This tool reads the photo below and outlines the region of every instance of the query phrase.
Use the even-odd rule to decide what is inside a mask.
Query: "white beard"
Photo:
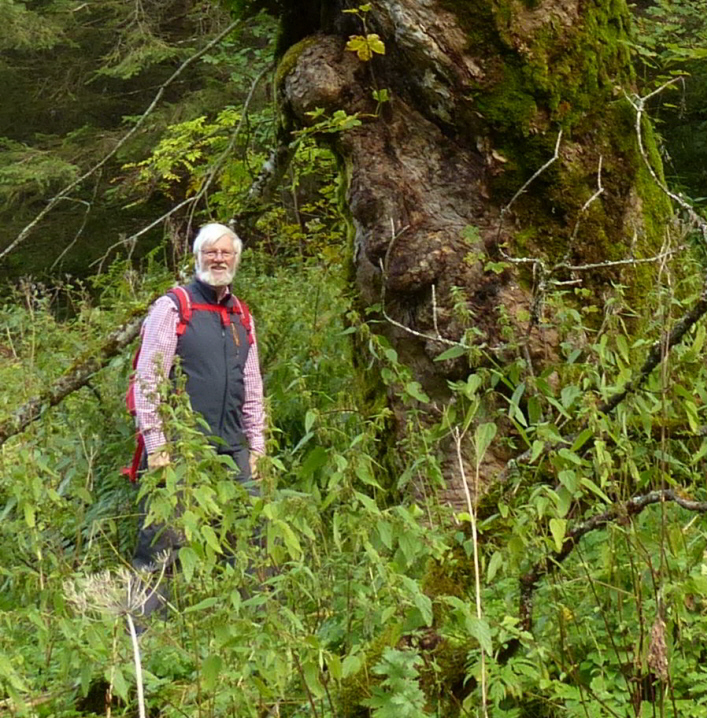
[[[214,277],[209,269],[205,269],[197,268],[196,275],[199,280],[210,286],[215,287],[227,286],[231,283],[235,275],[235,270],[228,270],[225,275],[218,278]]]

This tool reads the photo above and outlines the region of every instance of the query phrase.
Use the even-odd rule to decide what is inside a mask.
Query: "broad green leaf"
[[[301,545],[296,535],[290,526],[286,523],[282,521],[278,521],[278,525],[282,537],[290,555],[293,560],[298,560],[301,555]]]
[[[696,454],[692,457],[690,464],[693,465],[701,460],[707,453],[707,439],[703,439],[700,447]]]
[[[488,623],[484,618],[478,618],[477,616],[467,615],[465,623],[468,631],[473,637],[477,639],[482,650],[490,656],[493,651],[493,647],[491,633]]]
[[[466,354],[467,350],[463,346],[459,345],[456,345],[451,347],[435,357],[434,361],[438,361],[439,362],[452,359],[457,358]]]
[[[527,421],[525,416],[519,406],[520,402],[525,390],[525,385],[522,381],[515,389],[511,398],[508,414],[509,418],[515,418],[523,427],[527,426]]]
[[[565,409],[569,409],[577,398],[581,395],[581,391],[578,386],[572,385],[567,385],[562,388],[561,393],[561,401],[562,405]]]
[[[377,522],[377,530],[383,544],[385,545],[387,549],[391,550],[393,546],[393,526],[387,521],[382,519]]]
[[[208,609],[221,604],[222,602],[221,597],[213,596],[207,598],[192,606],[187,607],[184,611],[184,613],[191,613],[200,611]]]
[[[211,692],[216,688],[219,675],[222,669],[223,661],[220,656],[211,654],[202,662],[201,671],[203,679],[203,685],[205,690]]]
[[[496,551],[492,556],[489,562],[487,570],[487,578],[488,582],[492,582],[498,570],[501,566],[503,562],[503,556],[500,551]]]
[[[578,488],[578,484],[577,477],[575,471],[571,470],[563,470],[558,473],[558,477],[561,484],[572,494],[576,492]]]
[[[370,464],[367,462],[357,464],[355,471],[356,476],[364,483],[379,489],[382,488],[375,478],[372,473]]]
[[[481,462],[489,446],[495,437],[497,430],[496,424],[491,422],[478,425],[475,432],[475,441],[476,461],[478,465]]]
[[[120,667],[116,666],[110,673],[112,675],[113,685],[113,690],[116,696],[117,696],[127,703],[129,698],[129,691],[127,683]]]
[[[30,528],[34,528],[36,524],[35,511],[34,507],[30,503],[25,503],[23,507],[24,512],[24,516],[26,525]]]
[[[310,432],[313,426],[316,419],[316,413],[311,409],[306,412],[304,425],[306,433]]]
[[[317,446],[308,453],[299,470],[299,475],[303,477],[307,477],[311,476],[320,468],[326,464],[328,456],[327,449],[321,446]]]
[[[604,501],[608,504],[612,503],[608,496],[592,481],[586,477],[581,479],[581,484],[589,489]]]
[[[333,654],[329,654],[326,659],[327,668],[332,677],[336,680],[341,680],[343,676],[342,663],[341,659],[337,655]]]
[[[560,486],[556,492],[557,498],[557,513],[559,517],[564,517],[568,514],[573,502],[573,494],[568,491],[566,487]]]
[[[361,669],[363,662],[361,658],[357,655],[347,655],[342,662],[342,676],[345,678],[356,673]]]
[[[564,519],[552,518],[549,523],[550,529],[555,544],[556,552],[561,552],[563,546],[566,529],[567,521]]]
[[[616,337],[616,342],[619,353],[624,361],[628,364],[630,363],[630,359],[629,355],[628,344],[625,336],[621,335]]]
[[[194,571],[198,563],[198,558],[192,547],[186,546],[179,549],[179,558],[186,583],[189,584],[193,577]]]
[[[563,448],[558,451],[558,455],[576,465],[581,466],[583,463],[581,458],[575,453],[565,448]]]
[[[415,399],[421,402],[425,403],[429,403],[430,400],[426,393],[423,390],[419,382],[414,381],[408,382],[405,386],[405,392]]]
[[[577,437],[572,445],[571,450],[574,452],[578,451],[594,434],[594,430],[587,428],[582,431]]]
[[[209,547],[218,554],[223,553],[223,550],[221,546],[214,530],[210,525],[204,525],[201,530],[201,534]]]
[[[531,454],[530,463],[533,463],[541,454],[544,449],[545,445],[543,441],[538,440],[534,440],[532,445],[532,449]]]
[[[699,420],[697,408],[693,401],[684,401],[683,404],[690,428],[692,432],[697,432],[699,429]]]

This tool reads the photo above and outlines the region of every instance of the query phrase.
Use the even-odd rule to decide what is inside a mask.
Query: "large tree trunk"
[[[284,117],[296,127],[312,126],[314,109],[359,115],[361,126],[328,136],[342,159],[347,185],[346,199],[355,230],[355,264],[357,287],[366,305],[385,301],[388,337],[435,403],[447,398],[447,380],[469,372],[469,358],[437,362],[433,359],[450,346],[436,337],[460,341],[466,328],[452,309],[461,288],[474,330],[473,342],[503,361],[520,352],[530,362],[539,363],[554,353],[554,332],[535,317],[540,265],[509,261],[501,273],[487,264],[511,258],[541,258],[546,270],[566,258],[569,266],[652,255],[660,243],[660,225],[670,211],[663,196],[653,187],[636,143],[634,110],[623,94],[633,88],[627,45],[628,12],[623,0],[542,0],[524,3],[517,0],[379,0],[365,14],[344,13],[346,2],[306,3],[284,21],[283,43],[290,45],[281,62],[276,86]],[[556,280],[581,279],[599,301],[602,287],[622,277],[614,267],[579,273],[555,269]],[[349,37],[377,32],[386,48],[366,63],[345,47]],[[632,270],[626,281],[638,294],[650,279],[650,269]],[[492,453],[484,472],[489,480],[508,457]],[[562,129],[556,161],[536,177],[518,197],[513,196],[553,155]],[[387,89],[391,98],[376,115],[375,90]],[[450,500],[457,501],[462,493],[450,469]],[[581,211],[600,187],[604,190]],[[509,325],[517,342],[508,342]]]

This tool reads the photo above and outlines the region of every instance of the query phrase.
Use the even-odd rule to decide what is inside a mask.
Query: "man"
[[[237,479],[243,483],[255,478],[255,461],[265,451],[263,395],[255,331],[247,309],[231,292],[230,287],[240,260],[242,245],[240,238],[226,225],[211,223],[201,228],[194,242],[195,278],[186,288],[193,311],[186,326],[180,326],[180,303],[172,292],[160,298],[151,308],[142,330],[142,343],[136,371],[135,402],[138,426],[144,439],[148,469],[169,466],[171,459],[159,412],[159,382],[171,373],[176,355],[180,357],[181,369],[186,377],[186,391],[193,409],[201,414],[208,425],[217,453],[231,455],[240,470]],[[178,540],[173,530],[152,526],[140,528],[134,563],[139,568],[150,566],[159,551],[176,548]]]

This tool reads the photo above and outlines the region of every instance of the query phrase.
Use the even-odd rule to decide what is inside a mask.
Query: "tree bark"
[[[344,13],[347,3],[308,3],[307,23],[285,14],[283,35],[290,43],[278,70],[277,91],[285,123],[303,129],[339,111],[359,117],[360,127],[326,135],[341,159],[346,182],[346,203],[354,229],[354,262],[357,287],[365,305],[385,303],[386,335],[435,403],[448,399],[447,380],[466,376],[475,363],[467,358],[434,362],[450,340],[474,344],[499,361],[515,358],[519,351],[533,364],[554,356],[558,336],[539,314],[543,274],[552,271],[554,279],[582,281],[600,302],[602,287],[621,278],[638,297],[650,283],[651,265],[598,268],[581,274],[572,267],[654,255],[662,240],[660,227],[671,212],[667,200],[650,180],[633,131],[635,115],[624,94],[632,91],[632,75],[627,48],[628,9],[622,0],[541,0],[535,3],[517,1],[380,0],[368,12]],[[350,36],[377,33],[386,49],[365,62],[345,47]],[[492,451],[484,469],[485,479],[492,478],[509,457]],[[658,175],[661,171],[647,127],[647,152]],[[461,500],[461,487],[451,474],[449,500]],[[378,107],[372,93],[386,89],[391,99]],[[556,161],[525,185],[557,151]],[[472,320],[460,319],[459,302]]]

